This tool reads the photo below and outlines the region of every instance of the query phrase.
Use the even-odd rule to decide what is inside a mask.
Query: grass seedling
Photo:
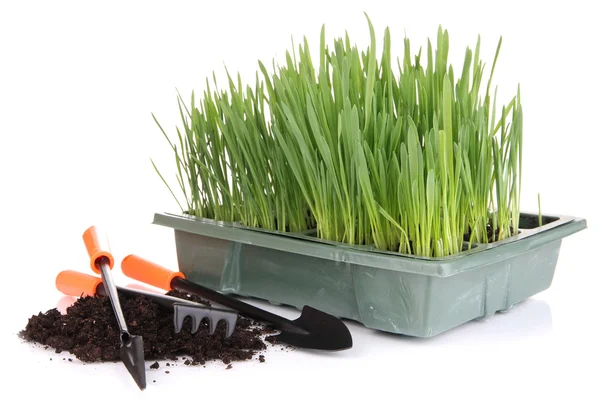
[[[430,40],[425,53],[412,54],[409,38],[404,40],[403,59],[392,62],[390,30],[385,30],[382,50],[378,53],[375,31],[367,16],[371,45],[363,52],[351,43],[348,34],[328,45],[323,26],[316,67],[306,40],[286,54],[283,65],[274,64],[270,70],[261,61],[254,86],[243,86],[241,79],[228,77],[228,89],[212,91],[208,83],[198,107],[193,95],[189,107],[178,97],[182,127],[173,143],[163,130],[175,156],[176,176],[189,215],[239,222],[247,226],[284,231],[300,231],[316,226],[319,238],[353,244],[372,244],[379,249],[429,257],[442,257],[460,252],[466,244],[495,242],[517,233],[520,210],[523,118],[519,90],[509,103],[497,109],[495,89],[492,95],[492,78],[502,43],[500,39],[489,76],[484,85],[484,64],[480,57],[480,40],[473,51],[467,47],[460,76],[448,62],[449,33],[439,27],[435,49]]]

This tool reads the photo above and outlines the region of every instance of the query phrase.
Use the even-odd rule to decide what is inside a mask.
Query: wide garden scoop
[[[180,272],[173,272],[161,266],[134,255],[129,255],[123,259],[121,266],[122,272],[129,277],[165,290],[175,289],[198,295],[232,309],[249,318],[266,323],[281,332],[276,338],[280,342],[284,342],[298,347],[325,350],[344,350],[352,347],[352,337],[346,325],[338,318],[308,306],[303,307],[300,317],[295,320],[289,320],[246,303],[189,281],[185,279],[185,275]]]
[[[146,382],[143,341],[141,336],[134,336],[129,333],[121,307],[118,296],[116,287],[112,279],[110,271],[114,264],[114,259],[108,248],[108,244],[104,238],[100,238],[94,225],[84,232],[83,237],[85,245],[91,260],[90,264],[93,271],[101,275],[104,288],[110,300],[120,331],[120,337],[121,343],[119,354],[122,361],[140,389],[143,390],[146,386]]]

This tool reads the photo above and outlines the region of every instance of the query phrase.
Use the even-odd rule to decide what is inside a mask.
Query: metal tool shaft
[[[108,295],[119,327],[121,331],[121,341],[129,339],[130,334],[128,330],[119,300],[117,288],[112,279],[111,272],[108,259],[106,257],[102,257],[97,262],[99,267],[105,291]]]

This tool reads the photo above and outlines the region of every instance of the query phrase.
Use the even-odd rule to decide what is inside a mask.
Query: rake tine
[[[179,303],[173,304],[175,332],[180,333],[185,318],[189,316],[192,320],[192,328],[191,332],[194,333],[198,330],[200,323],[204,318],[208,319],[209,329],[210,334],[214,334],[218,323],[220,320],[224,320],[226,324],[226,338],[231,336],[234,332],[237,321],[237,313],[231,311],[220,309],[216,309],[200,305]]]

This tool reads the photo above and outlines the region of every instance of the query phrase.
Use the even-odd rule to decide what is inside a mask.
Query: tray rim
[[[169,227],[179,231],[227,240],[237,243],[263,247],[296,254],[305,255],[341,262],[393,271],[400,271],[440,277],[446,277],[522,254],[544,245],[561,240],[567,236],[587,228],[587,223],[585,219],[567,215],[542,214],[544,216],[558,219],[542,226],[531,229],[519,229],[519,234],[497,242],[486,244],[479,244],[469,250],[448,256],[434,258],[376,250],[374,247],[358,246],[328,241],[309,236],[304,233],[292,233],[257,229],[244,226],[238,223],[219,221],[184,214],[164,213],[154,213],[153,224]],[[521,215],[538,217],[538,213],[521,212]]]

